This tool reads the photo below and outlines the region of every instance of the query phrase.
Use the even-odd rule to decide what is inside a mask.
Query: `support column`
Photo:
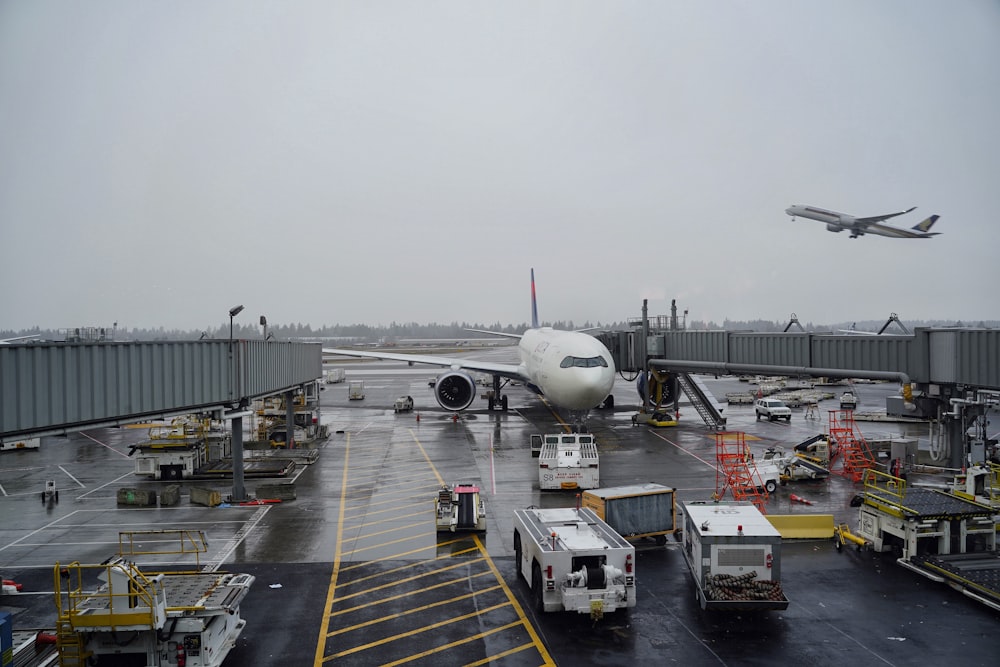
[[[295,393],[294,390],[287,390],[284,395],[286,408],[286,413],[285,417],[286,425],[286,448],[291,449],[296,447],[294,436],[295,422],[294,417],[295,413],[294,398]]]
[[[232,442],[233,479],[232,502],[236,503],[248,500],[244,486],[244,481],[245,475],[244,470],[243,447],[243,413],[238,413],[232,416],[231,426]]]

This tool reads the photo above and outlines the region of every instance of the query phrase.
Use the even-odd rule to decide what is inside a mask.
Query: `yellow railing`
[[[66,620],[73,629],[99,627],[112,629],[139,626],[155,627],[155,610],[158,598],[163,598],[163,581],[149,579],[133,565],[117,561],[98,565],[85,565],[75,562],[65,566],[56,563],[54,570],[54,583],[55,599],[60,619]],[[84,591],[84,580],[100,579],[102,574],[105,584],[96,590]],[[125,575],[125,590],[116,590],[115,582],[121,575]]]
[[[119,532],[119,555],[123,557],[129,557],[141,555],[180,555],[195,554],[196,569],[200,569],[200,553],[206,553],[208,549],[207,540],[203,530],[171,529],[163,530],[139,531],[125,531]]]

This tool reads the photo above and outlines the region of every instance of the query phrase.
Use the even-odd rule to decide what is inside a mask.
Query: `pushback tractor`
[[[584,508],[563,508],[545,509],[532,508],[515,511],[513,539],[517,572],[529,585],[534,608],[539,612],[566,611],[588,614],[595,620],[602,618],[604,614],[632,607],[636,604],[635,549],[591,510]]]

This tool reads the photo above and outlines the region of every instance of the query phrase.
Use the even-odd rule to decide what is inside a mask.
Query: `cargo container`
[[[585,491],[582,496],[582,507],[592,509],[598,517],[602,519],[621,535],[628,539],[651,538],[659,545],[665,545],[667,535],[673,534],[677,530],[674,488],[654,483],[641,484],[602,488]]]

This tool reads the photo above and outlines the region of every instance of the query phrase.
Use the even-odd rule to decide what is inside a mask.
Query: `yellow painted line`
[[[416,492],[405,495],[392,497],[388,499],[370,503],[370,506],[390,505],[396,503],[410,499],[411,501],[430,504],[434,498],[433,496],[428,496],[428,493],[433,493],[439,491],[440,487],[430,484],[420,487],[413,487],[412,482],[409,489]],[[382,495],[380,487],[380,496]]]
[[[352,517],[345,517],[345,521],[349,522],[354,521],[359,521],[361,522],[350,526],[352,529],[357,528],[361,528],[367,526],[373,526],[395,520],[412,517],[426,515],[432,511],[425,507],[423,510],[416,512],[396,516],[376,521],[364,521],[368,516],[364,514]]]
[[[412,523],[374,532],[363,532],[355,536],[355,541],[372,538],[402,530],[407,530],[420,525],[413,523]],[[382,521],[362,523],[355,527],[359,529],[376,526],[393,520],[395,519],[387,519]],[[423,516],[427,514],[427,510],[409,515],[401,515],[394,520],[398,520],[414,516]]]
[[[396,508],[389,507],[383,510],[378,510],[374,512],[367,512],[365,516],[376,516],[382,514],[391,514]],[[426,504],[423,511],[416,514],[426,514],[430,515],[434,513],[433,507],[428,499],[423,501],[428,504]],[[355,516],[347,517],[350,519],[356,519],[359,517]],[[392,518],[399,518],[398,514]],[[363,510],[365,508],[358,508]]]
[[[475,546],[469,549],[459,552],[438,557],[430,560],[418,561],[395,568],[349,581],[339,585],[340,587],[348,586],[374,579],[382,578],[387,575],[396,573],[412,569],[420,565],[424,565],[429,562],[449,560],[460,554],[479,550]],[[349,568],[342,568],[342,573]]]
[[[413,430],[412,428],[408,429],[408,430],[413,440],[420,450],[425,460],[437,479],[439,486],[444,486],[445,482],[436,469]]]
[[[351,613],[356,611],[388,602],[401,600],[418,594],[447,587],[459,583],[466,583],[473,579],[493,574],[487,570],[481,572],[465,576],[428,586],[415,591],[411,591],[387,597],[374,601],[366,601],[362,604],[329,614],[335,616]]]
[[[487,665],[504,658],[534,647],[533,643],[527,643],[520,646],[512,648],[498,654],[494,654],[472,663],[468,663],[463,667],[478,667],[482,665]]]
[[[430,650],[422,652],[394,662],[384,664],[380,667],[392,667],[403,664],[466,644],[520,625],[519,620],[511,623],[476,635],[470,636]],[[556,663],[546,661],[545,665],[553,665]]]
[[[404,638],[415,636],[436,629],[478,616],[491,611],[508,606],[510,602],[505,602],[493,606],[478,610],[429,625],[402,633],[380,640],[357,646],[333,655],[333,658],[342,657],[388,644]],[[409,662],[412,658],[401,661]],[[517,624],[516,622],[505,627]]]
[[[321,623],[314,661],[314,667],[321,667],[325,661],[324,656],[326,644],[326,638],[329,628],[330,617],[329,612],[334,602],[341,559],[341,553],[343,517],[348,487],[348,476],[350,453],[351,434],[347,432],[345,441],[344,454],[344,465],[342,479],[342,489],[341,493],[336,546],[332,573],[327,595],[325,609]]]
[[[474,591],[468,594],[443,600],[379,618],[331,632],[329,636],[334,636],[351,631],[368,627],[416,613],[422,612],[434,608],[443,606],[464,600],[470,599],[481,594],[500,589],[499,585]],[[370,607],[367,604],[353,608],[356,610]],[[467,578],[463,578],[462,581],[467,581]]]
[[[388,547],[392,545],[414,541],[416,538],[411,536],[394,540],[390,540],[385,542],[381,542],[377,544],[352,549],[351,552],[354,556],[362,552]]]
[[[339,597],[338,600],[347,600],[362,595],[366,595],[377,591],[384,590],[406,583],[453,570],[474,563],[482,561],[484,559],[475,559],[473,560],[467,560],[430,572],[426,572],[402,579],[393,581],[384,585],[371,587],[360,592]]]
[[[424,552],[431,551],[436,555],[439,545],[428,545],[430,546],[421,547],[407,551],[393,554],[351,565],[345,566],[341,570],[345,572],[360,567],[364,567],[370,564],[390,560],[396,560],[404,557],[411,556]]]
[[[499,572],[478,535],[471,536],[476,547],[460,553],[478,551],[483,558],[464,559],[461,563],[428,573],[424,573],[344,597],[337,597],[339,573],[351,569],[367,566],[373,563],[431,551],[436,555],[440,547],[465,541],[464,537],[376,559],[342,567],[344,555],[342,550],[344,518],[347,504],[349,462],[350,458],[350,433],[346,440],[341,498],[338,521],[337,546],[334,559],[334,565],[327,597],[327,604],[321,626],[314,664],[319,667],[334,659],[367,650],[391,641],[429,631],[460,621],[477,617],[494,610],[509,607],[515,611],[518,620],[502,626],[390,663],[386,667],[402,664],[470,643],[517,626],[523,626],[531,639],[531,643],[509,649],[500,654],[472,664],[485,664],[498,658],[521,652],[533,646],[539,653],[545,666],[555,664],[513,593]],[[379,590],[386,590],[396,585],[472,564],[484,560],[497,583],[497,587],[485,589],[474,594],[499,588],[505,592],[506,602],[438,623],[381,641],[357,647],[332,655],[324,655],[330,631],[331,617],[345,612],[329,613],[335,602],[358,597]],[[411,427],[409,432],[440,487],[446,484]],[[439,588],[487,574],[483,572],[464,576],[457,580],[426,587],[423,591]],[[416,593],[405,593],[389,599],[402,599]],[[439,606],[455,601],[455,598],[430,605]],[[452,553],[448,556],[438,556],[432,560],[441,560],[454,557]],[[339,629],[332,634],[343,634],[347,630]],[[379,601],[369,601],[363,606],[367,607]],[[568,429],[567,424],[556,415],[557,419]],[[382,545],[394,544],[404,540],[396,540]],[[354,582],[345,582],[342,586],[347,586]],[[387,616],[386,620],[399,616]]]
[[[507,585],[492,559],[488,554],[477,534],[474,538],[490,568],[494,573],[497,580],[501,585],[511,604],[545,662],[542,664],[549,665],[555,665],[555,664],[534,628],[528,619],[513,593]]]

